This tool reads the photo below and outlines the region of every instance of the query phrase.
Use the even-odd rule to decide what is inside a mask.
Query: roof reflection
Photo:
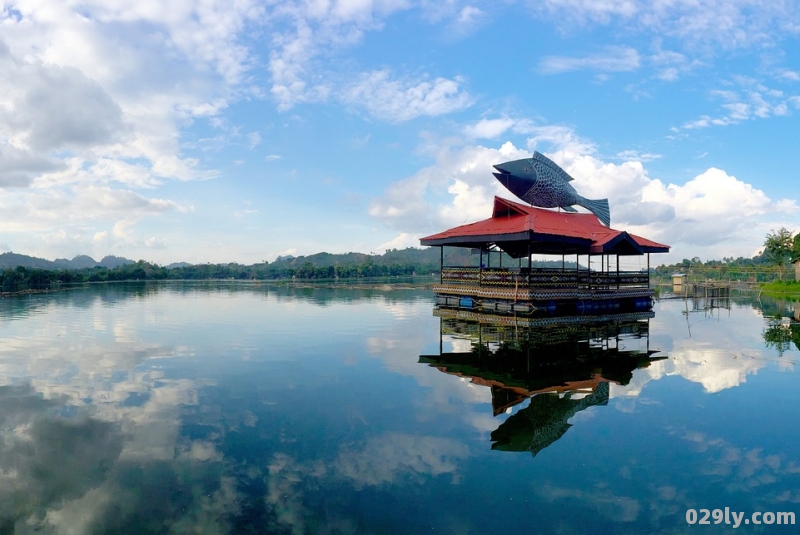
[[[491,433],[492,449],[504,451],[530,451],[533,456],[560,438],[570,427],[569,419],[589,406],[606,405],[609,399],[609,383],[625,385],[632,381],[633,371],[667,357],[653,355],[658,352],[649,348],[649,319],[653,317],[652,311],[591,317],[551,318],[541,320],[491,315],[437,308],[433,314],[440,317],[440,350],[438,355],[421,355],[419,361],[445,373],[467,379],[473,384],[491,389],[491,403],[494,417],[513,412],[512,408],[530,398],[528,406],[514,413]]]

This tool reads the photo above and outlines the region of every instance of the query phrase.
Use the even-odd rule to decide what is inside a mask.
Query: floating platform
[[[654,290],[647,288],[605,289],[601,290],[585,289],[572,289],[490,288],[471,286],[441,284],[433,286],[437,306],[497,313],[579,315],[646,310],[653,307]]]
[[[655,291],[649,285],[650,253],[667,253],[670,247],[627,232],[606,227],[594,214],[555,211],[526,205],[495,197],[493,212],[490,219],[453,228],[420,240],[421,245],[440,247],[440,283],[433,288],[438,306],[489,313],[569,316],[632,312],[652,309]],[[478,265],[466,266],[445,266],[444,247],[469,248]],[[561,269],[550,267],[533,267],[532,255],[551,255],[560,257]],[[638,270],[622,270],[620,257],[644,256],[648,257],[646,270],[640,263]],[[566,266],[566,255],[575,255],[574,267]],[[581,266],[580,255],[586,255],[586,263]]]

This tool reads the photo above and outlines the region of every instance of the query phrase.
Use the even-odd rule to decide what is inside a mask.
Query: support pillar
[[[444,283],[443,282],[443,255],[444,245],[443,245],[441,246],[440,247],[440,284]]]
[[[482,245],[480,249],[479,266],[479,286],[482,286],[482,281],[483,261],[483,249]]]

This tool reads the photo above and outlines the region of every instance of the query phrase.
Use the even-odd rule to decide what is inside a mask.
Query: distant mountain
[[[300,256],[289,259],[284,256],[270,265],[281,268],[300,268],[308,263],[316,268],[330,266],[357,266],[368,262],[378,266],[411,265],[429,268],[433,266],[438,269],[441,251],[438,247],[417,248],[410,247],[403,249],[387,249],[383,255],[373,255],[352,252],[341,254],[333,254],[325,252],[318,253],[307,256]],[[475,249],[456,247],[447,247],[444,252],[444,266],[477,266],[480,260],[479,251]],[[532,266],[537,267],[562,267],[562,260],[542,261],[533,259]],[[507,255],[503,261],[505,265],[517,265],[518,260],[511,260]],[[492,266],[497,261],[497,253],[492,253]],[[575,266],[574,262],[566,261],[565,266]],[[488,261],[484,252],[484,264]]]
[[[53,261],[53,269],[80,269],[93,268],[99,264],[92,258],[86,255],[78,255],[71,260],[63,259],[57,259]]]
[[[99,263],[99,265],[107,268],[112,269],[119,266],[129,264],[134,262],[126,258],[109,255],[103,258]]]
[[[0,269],[11,269],[21,266],[28,268],[34,268],[50,270],[67,269],[83,269],[101,266],[109,268],[117,267],[122,265],[134,263],[133,261],[125,258],[113,256],[105,256],[100,263],[86,255],[79,255],[70,260],[61,258],[53,261],[10,252],[0,254]]]
[[[43,269],[53,269],[53,262],[38,258],[11,252],[8,252],[0,254],[0,268],[7,269],[12,269],[18,266]]]
[[[190,267],[192,266],[192,264],[185,262],[175,262],[165,266],[163,266],[167,269]]]
[[[374,255],[352,252],[340,254],[333,254],[326,252],[322,252],[306,256],[283,256],[276,258],[272,265],[291,267],[299,267],[308,263],[315,267],[360,265],[365,262],[370,261],[377,265],[408,264],[439,264],[440,254],[439,248],[409,248],[400,250],[396,249],[387,250],[384,255]],[[450,247],[445,253],[445,263],[452,265],[464,265],[477,262],[478,256],[469,249]]]

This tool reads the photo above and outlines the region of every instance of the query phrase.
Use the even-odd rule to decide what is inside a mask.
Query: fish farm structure
[[[648,310],[652,309],[654,292],[649,285],[650,253],[669,253],[669,246],[607,226],[593,213],[578,213],[568,205],[564,211],[544,208],[495,197],[492,216],[485,220],[459,226],[420,239],[421,246],[440,246],[440,281],[433,288],[438,306],[491,313],[555,316],[590,315]],[[445,266],[445,249],[450,247],[469,248],[476,260],[469,266]],[[620,258],[636,256],[646,257],[646,266],[635,270],[620,270]],[[532,257],[541,255],[552,258],[548,266],[561,263],[560,267],[533,267]],[[550,179],[551,183],[558,185],[558,179]]]

